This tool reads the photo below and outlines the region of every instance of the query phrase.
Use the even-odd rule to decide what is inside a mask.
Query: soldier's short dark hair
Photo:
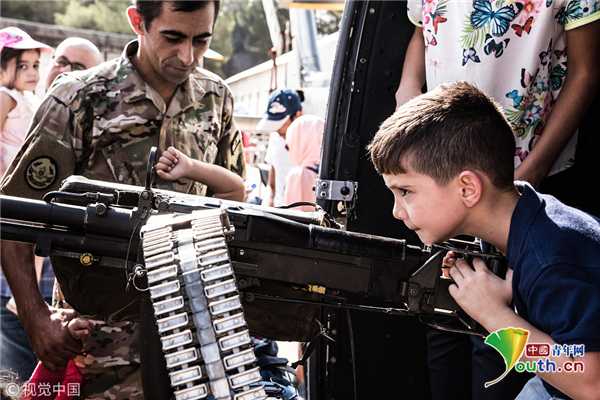
[[[373,163],[380,174],[402,174],[410,170],[430,177],[440,186],[444,186],[463,171],[476,170],[486,174],[494,186],[501,190],[513,189],[514,172],[515,138],[501,107],[492,98],[465,81],[440,85],[431,91],[415,98],[398,108],[395,113],[383,122],[368,148]]]
[[[216,22],[220,7],[220,0],[212,1],[189,1],[168,0],[164,1],[160,0],[133,0],[133,3],[144,22],[146,31],[149,31],[152,21],[161,15],[163,7],[163,3],[168,3],[172,11],[179,12],[193,12],[205,8],[209,3],[214,3],[215,11],[214,22]]]

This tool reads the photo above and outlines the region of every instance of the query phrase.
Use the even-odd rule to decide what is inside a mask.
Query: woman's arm
[[[554,163],[578,127],[596,94],[600,83],[600,20],[582,26],[568,31],[567,32],[568,68],[563,87],[557,99],[549,117],[543,133],[527,157],[515,170],[515,180],[527,180],[537,189],[542,180],[547,176]]]
[[[405,56],[400,83],[395,95],[397,108],[406,102],[421,94],[421,90],[426,81],[425,56],[425,47],[423,35],[423,28],[419,26],[415,26],[415,30],[407,49]]]

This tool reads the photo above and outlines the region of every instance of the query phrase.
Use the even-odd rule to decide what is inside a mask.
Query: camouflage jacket
[[[220,165],[244,177],[245,167],[241,136],[233,120],[233,97],[228,87],[218,76],[198,68],[176,91],[169,105],[137,73],[129,59],[137,50],[138,45],[136,40],[128,44],[121,57],[88,70],[61,75],[57,78],[37,111],[27,137],[2,181],[1,188],[3,194],[38,199],[49,191],[58,190],[63,179],[75,173],[92,179],[144,186],[148,156],[152,146],[158,147],[158,156],[171,145],[192,158]],[[139,362],[139,341],[138,324],[129,322],[111,323],[97,321],[94,335],[83,342],[87,357],[77,357],[78,366],[109,367]],[[156,176],[154,182],[158,188],[200,195],[205,195],[206,186],[188,180],[166,181]]]
[[[138,45],[136,40],[128,44],[121,57],[84,71],[60,75],[55,81],[37,112],[26,139],[2,182],[2,194],[41,199],[46,192],[58,189],[62,180],[72,174],[82,175],[91,179],[144,186],[148,156],[152,146],[158,147],[157,157],[169,146],[173,146],[192,158],[223,166],[244,178],[245,168],[241,136],[233,120],[233,98],[229,89],[219,77],[199,68],[177,88],[168,106],[155,90],[148,85],[135,70],[129,58],[137,51]],[[204,185],[184,179],[176,181],[168,181],[155,177],[155,187],[203,196],[207,190]]]

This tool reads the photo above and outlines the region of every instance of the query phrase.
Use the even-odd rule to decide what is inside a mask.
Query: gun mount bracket
[[[324,200],[329,200],[352,201],[356,193],[358,186],[358,182],[350,181],[345,181],[325,180],[317,179],[315,190],[317,199]]]

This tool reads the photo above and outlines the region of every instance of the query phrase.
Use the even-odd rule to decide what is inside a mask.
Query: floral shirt
[[[425,45],[425,61],[428,87],[432,88],[442,83],[466,79],[501,103],[516,136],[517,148],[515,156],[515,168],[527,156],[542,133],[550,113],[563,85],[567,69],[566,31],[600,19],[600,0],[479,0],[467,1],[445,0],[408,0],[408,16],[415,25],[422,26]],[[577,138],[576,132],[551,169],[550,176],[573,165]]]

